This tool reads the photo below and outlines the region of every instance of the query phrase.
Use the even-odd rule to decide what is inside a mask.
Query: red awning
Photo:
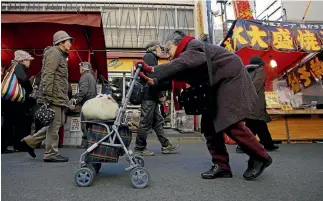
[[[300,52],[278,52],[274,50],[266,51],[261,51],[245,47],[243,48],[238,50],[236,53],[241,59],[245,65],[249,64],[251,58],[256,55],[262,57],[263,61],[268,65],[265,65],[266,75],[266,86],[267,90],[272,90],[272,82],[275,78],[279,77],[291,67],[295,66],[304,56],[308,55],[308,53]],[[277,62],[278,66],[275,68],[271,68],[269,64],[269,63],[271,59],[273,59]]]
[[[14,51],[18,49],[22,49],[29,52],[35,59],[32,63],[31,68],[27,70],[29,75],[35,75],[40,71],[43,51],[45,47],[53,45],[53,37],[54,33],[60,30],[66,31],[74,40],[72,45],[72,49],[69,53],[70,55],[68,63],[69,65],[69,80],[76,83],[80,77],[79,68],[78,64],[82,61],[90,61],[93,66],[93,68],[98,70],[98,74],[102,75],[107,79],[107,68],[104,33],[101,21],[101,14],[98,12],[88,12],[76,13],[64,12],[42,13],[21,12],[17,13],[7,12],[2,12],[1,17],[2,26],[1,33],[1,49],[2,63],[4,63],[8,66],[14,57]],[[92,49],[92,54],[90,54]]]

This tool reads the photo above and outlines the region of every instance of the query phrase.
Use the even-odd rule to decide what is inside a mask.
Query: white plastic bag
[[[118,111],[118,107],[119,107],[116,101],[109,95],[104,94],[100,94],[96,96],[96,97],[85,102],[82,108],[82,112],[85,117],[89,119],[108,120],[110,120],[115,119]]]

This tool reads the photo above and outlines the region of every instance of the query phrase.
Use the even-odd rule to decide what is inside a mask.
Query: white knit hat
[[[15,57],[14,60],[19,62],[20,61],[28,60],[30,61],[35,59],[27,52],[22,50],[18,50],[14,52]]]

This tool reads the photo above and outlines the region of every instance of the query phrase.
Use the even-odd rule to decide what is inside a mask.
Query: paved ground
[[[1,198],[5,201],[83,201],[94,200],[123,201],[133,200],[144,201],[163,201],[167,200],[204,201],[212,200],[221,201],[314,201],[323,200],[323,144],[287,145],[281,145],[281,150],[271,154],[274,160],[273,165],[268,168],[261,177],[254,181],[246,181],[241,177],[246,167],[247,156],[234,153],[235,146],[228,146],[231,154],[231,163],[234,174],[233,179],[204,180],[200,178],[200,173],[210,167],[210,158],[203,142],[181,142],[180,154],[165,155],[159,154],[159,144],[152,142],[148,143],[157,153],[155,157],[146,158],[146,166],[150,173],[151,179],[149,187],[140,190],[132,188],[129,181],[128,173],[124,172],[125,160],[121,158],[119,164],[105,164],[91,187],[80,188],[75,185],[73,177],[77,167],[78,158],[82,150],[69,148],[61,149],[62,155],[70,157],[70,162],[63,164],[53,164],[43,163],[41,159],[42,149],[37,151],[38,157],[32,160],[26,153],[21,153],[2,155],[1,173],[2,191]]]

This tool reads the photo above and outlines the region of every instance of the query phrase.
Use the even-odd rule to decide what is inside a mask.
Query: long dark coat
[[[249,74],[252,80],[258,96],[258,100],[253,110],[253,114],[249,117],[252,119],[262,120],[266,122],[270,122],[272,120],[271,119],[266,110],[265,90],[266,75],[263,67],[258,65],[247,65],[246,67]]]
[[[212,74],[213,78],[213,99],[214,103],[211,114],[216,132],[220,132],[232,125],[249,117],[252,113],[253,108],[256,103],[258,98],[255,89],[248,73],[240,58],[236,55],[219,46],[207,43],[197,40],[191,40],[187,46],[184,52],[181,53],[179,57],[171,61],[171,62],[159,65],[154,68],[154,72],[148,74],[148,77],[156,78],[158,82],[167,79],[177,79],[186,81],[188,84],[193,85],[200,84],[208,81],[208,77],[206,61],[205,46],[210,54],[212,62],[213,70]],[[203,122],[209,121],[205,114],[202,117],[202,133],[203,131]]]

